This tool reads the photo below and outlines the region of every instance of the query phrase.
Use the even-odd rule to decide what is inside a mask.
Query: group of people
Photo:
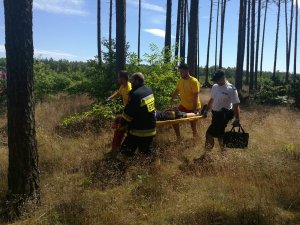
[[[171,110],[171,114],[157,111],[155,107],[155,100],[154,95],[151,89],[145,86],[145,78],[143,74],[138,72],[132,75],[130,83],[127,71],[120,71],[118,75],[119,90],[105,100],[108,102],[118,97],[121,97],[125,106],[123,113],[116,117],[114,124],[115,131],[112,146],[111,154],[115,155],[118,154],[122,157],[132,157],[137,149],[142,153],[146,155],[150,155],[154,152],[153,145],[153,141],[156,134],[156,121],[165,117],[173,119],[201,115],[206,117],[211,110],[212,114],[212,121],[206,133],[205,153],[214,148],[214,138],[218,139],[221,151],[225,151],[223,142],[223,138],[227,124],[234,118],[233,126],[240,126],[240,111],[239,104],[240,102],[236,88],[228,82],[224,71],[219,70],[214,73],[212,80],[214,84],[211,91],[211,97],[207,105],[201,107],[200,96],[200,84],[198,80],[189,74],[189,68],[187,64],[182,64],[178,67],[181,77],[174,91],[171,96],[171,105],[173,106],[174,101],[178,96],[181,102],[176,108]],[[199,138],[197,127],[197,121],[190,122],[195,144]],[[181,140],[180,128],[178,124],[173,125],[177,140]],[[174,114],[174,117],[170,116]]]

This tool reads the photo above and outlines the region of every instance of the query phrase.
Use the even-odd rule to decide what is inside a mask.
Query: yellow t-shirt
[[[122,97],[123,103],[125,106],[128,102],[129,93],[132,89],[132,86],[130,82],[128,82],[126,86],[121,85],[118,91],[119,95]]]
[[[189,110],[193,110],[193,95],[200,92],[200,82],[195,78],[191,76],[190,78],[186,80],[181,78],[177,84],[177,86],[176,88],[179,93],[180,97],[180,104],[184,107]],[[198,94],[198,98],[197,109],[201,109],[201,105],[199,96]]]

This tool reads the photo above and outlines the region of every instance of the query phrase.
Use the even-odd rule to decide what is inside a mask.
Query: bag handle
[[[242,126],[240,124],[238,131],[240,133],[245,133],[245,132]],[[235,128],[236,127],[232,126],[231,132],[236,132]]]

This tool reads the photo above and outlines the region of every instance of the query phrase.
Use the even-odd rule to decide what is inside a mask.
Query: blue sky
[[[62,58],[70,60],[85,60],[93,58],[97,53],[96,36],[96,0],[34,0],[34,19],[33,23],[35,56],[42,58],[51,58],[58,59]],[[165,18],[165,12],[166,0],[142,0],[142,54],[150,51],[150,43],[154,43],[163,48],[164,40]],[[235,66],[236,62],[238,18],[238,14],[239,0],[232,0],[228,2],[225,29],[223,63],[225,67],[230,66]],[[273,3],[269,8],[266,36],[264,66],[264,70],[272,70],[273,63],[277,8]],[[130,44],[130,51],[134,53],[137,49],[138,7],[138,0],[127,0],[127,40]],[[200,0],[200,64],[205,66],[206,60],[206,54],[208,30],[210,1],[206,0]],[[285,46],[284,9],[282,6],[280,34],[279,38],[278,67],[279,70],[285,70]],[[102,37],[108,37],[109,0],[102,0]],[[4,41],[4,23],[3,0],[0,0],[0,57],[5,56]],[[172,25],[172,33],[175,37],[176,24],[177,0],[173,0]],[[212,31],[212,44],[210,64],[213,65],[214,61],[215,25],[215,19],[214,17]],[[297,63],[298,68],[300,68],[300,52]],[[115,24],[113,27],[113,37],[115,34]],[[115,19],[115,8],[113,15]],[[216,4],[213,9],[216,11]],[[174,38],[171,43],[174,44]]]

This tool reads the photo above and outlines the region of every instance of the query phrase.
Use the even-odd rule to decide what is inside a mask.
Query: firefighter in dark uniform
[[[132,82],[133,88],[129,95],[129,101],[124,110],[122,116],[123,120],[128,123],[128,132],[126,137],[121,146],[121,155],[128,156],[133,156],[138,147],[139,151],[146,155],[150,155],[153,151],[153,140],[156,135],[155,103],[153,92],[148,88],[144,84],[144,75],[141,73],[135,73],[132,77]]]

